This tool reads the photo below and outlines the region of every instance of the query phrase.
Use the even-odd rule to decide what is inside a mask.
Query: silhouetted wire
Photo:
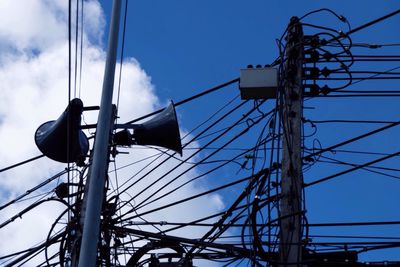
[[[120,98],[121,85],[122,73],[124,54],[125,42],[126,30],[126,26],[128,10],[128,0],[125,0],[124,16],[123,25],[122,40],[121,49],[120,60],[119,75],[118,80],[117,99],[117,114],[116,116],[117,118]]]
[[[43,182],[32,188],[26,191],[24,194],[20,195],[12,200],[0,206],[0,210],[1,210],[19,201],[27,196],[32,193],[46,185],[68,172],[68,170],[64,170],[60,172],[49,178]]]
[[[222,212],[219,212],[215,214],[209,215],[205,217],[190,222],[190,224],[208,220],[213,218],[220,217],[220,218],[213,228],[209,230],[207,234],[204,235],[202,239],[204,240],[208,238],[216,229],[219,229],[219,225],[223,224],[224,221],[232,215],[232,213],[238,210],[241,210],[247,207],[247,204],[241,205],[239,205],[243,200],[247,194],[244,190],[241,194],[233,203],[228,209]],[[177,227],[171,228],[162,232],[166,232],[175,230],[179,229],[185,225],[181,226]],[[126,218],[122,221],[128,221],[132,218],[126,219]],[[246,187],[249,188],[249,186]]]
[[[123,183],[120,186],[120,191],[122,186],[128,185],[128,188],[123,189],[119,194],[121,194],[125,192],[134,185],[130,184],[127,183],[129,183],[139,174],[152,164],[154,163],[158,163],[157,161],[165,154],[163,153],[158,153],[141,159],[129,164],[123,166],[117,169],[118,170],[125,168],[144,161],[149,159],[154,158],[154,159],[139,170],[133,175]],[[115,193],[115,190],[111,192],[108,195]],[[158,167],[162,164],[158,165],[156,166]]]
[[[312,122],[317,124],[320,123],[358,123],[375,124],[386,124],[395,123],[395,121],[374,120],[346,120],[336,119],[332,119],[330,120],[311,120]]]
[[[70,208],[70,210],[72,210],[70,207],[69,203],[64,200],[58,198],[50,197],[51,198],[44,199],[42,198],[29,205],[28,207],[24,208],[24,209],[0,224],[0,229],[15,221],[17,218],[22,219],[22,215],[23,215],[28,212],[42,204],[47,202],[54,201],[61,203]]]
[[[380,22],[385,20],[400,13],[400,9],[398,9],[394,11],[378,18],[376,19],[359,26],[347,32],[346,35],[347,36],[364,29],[369,27]]]
[[[356,47],[370,49],[377,49],[385,47],[400,46],[400,43],[353,43],[353,46]]]
[[[212,143],[221,137],[222,137],[229,131],[235,127],[236,127],[239,122],[247,117],[253,112],[254,112],[255,108],[252,108],[251,110],[246,113],[228,129],[212,140],[208,142],[205,146],[206,146]],[[253,123],[255,124],[243,130],[238,134],[237,134],[231,139],[227,142],[225,144],[221,145],[221,148],[225,147],[244,134],[252,127],[261,121],[262,118],[261,118]],[[177,175],[171,180],[166,184],[162,186],[164,188],[181,177],[186,173],[193,169],[196,165],[192,165],[178,175]],[[166,176],[168,174],[174,170],[180,165],[178,163],[178,165],[162,176],[143,190],[136,194],[136,197]],[[211,153],[200,160],[200,162],[203,162],[214,155],[220,151],[221,150],[216,150]],[[148,200],[156,194],[156,193],[154,193],[138,204],[139,208],[142,203]],[[185,160],[192,158],[195,154],[196,156],[196,152],[195,152],[187,158]]]
[[[229,101],[215,112],[205,120],[192,129],[182,137],[182,140],[189,136],[195,131],[206,124],[206,123],[210,122],[212,118],[213,118],[218,114],[224,109],[234,102],[239,96],[238,95]]]
[[[153,163],[157,162],[158,159],[163,156],[163,153],[158,153],[160,154],[153,155],[146,158],[145,159],[146,159],[157,156],[157,158],[156,158],[140,170],[134,175],[121,185],[122,186],[123,186],[129,182],[129,181],[135,177],[146,168],[150,166]],[[218,113],[225,107],[229,105],[232,101],[233,101],[238,97],[236,97],[230,101],[222,108],[213,114],[206,120],[200,125],[202,125],[207,122]],[[182,139],[190,135],[188,134],[194,131],[194,130],[198,128],[198,126],[197,126],[182,138]],[[186,147],[189,143],[193,142],[193,139],[183,146],[183,149],[186,149]],[[163,163],[158,163],[158,166],[156,167],[160,167],[165,161],[164,159]],[[144,160],[144,159],[134,162],[136,163],[141,161]],[[129,164],[125,166],[123,167],[126,167],[131,165],[133,164]],[[173,155],[169,155],[169,156],[171,159]],[[235,108],[234,109],[238,108],[240,105]],[[124,189],[124,193],[126,190],[128,189]],[[144,177],[140,178],[141,179]]]
[[[236,159],[252,151],[258,147],[264,145],[272,140],[268,139],[269,140],[263,140],[262,142],[258,142],[255,146],[244,151],[240,153],[229,159],[219,161],[223,163],[199,175],[192,178],[180,185],[174,187],[174,189],[151,201],[141,206],[139,204],[137,208],[139,208],[144,207],[162,198],[167,196],[172,193],[178,190],[184,186],[196,180],[209,174],[218,169],[219,169],[232,162],[235,162]],[[221,146],[213,153],[223,150],[224,146]],[[195,164],[199,165],[205,163],[205,161],[201,161]]]
[[[390,124],[374,130],[368,132],[346,140],[331,146],[324,148],[321,149],[306,156],[307,157],[313,157],[320,154],[330,151],[334,150],[339,147],[349,144],[367,137],[381,132],[397,126],[400,125],[400,121],[396,121],[398,122],[390,123]]]
[[[310,12],[307,13],[299,18],[300,21],[313,14],[324,12],[327,12],[333,15],[338,19],[343,22],[345,22],[348,26],[350,31],[351,28],[349,23],[346,18],[342,15],[337,14],[337,13],[332,10],[328,8],[322,8],[320,9],[314,10]]]
[[[46,239],[46,243],[49,243],[52,235],[52,233],[56,226],[59,222],[65,215],[68,212],[72,211],[71,208],[72,207],[69,207],[60,214],[55,220],[51,226]],[[50,262],[50,259],[48,255],[48,248],[51,246],[46,246],[44,250],[45,254],[45,259],[47,264],[51,263]],[[67,227],[63,227],[62,229],[58,230],[59,231],[54,234],[64,233],[66,236],[67,232],[66,231]],[[76,211],[75,214],[76,216]]]
[[[29,257],[33,255],[35,255],[35,256],[43,252],[45,247],[53,243],[58,242],[58,239],[60,239],[64,233],[60,233],[60,234],[53,236],[49,242],[43,241],[41,244],[27,250],[27,252],[23,255],[17,258],[12,260],[11,263],[9,260],[6,266],[5,264],[4,267],[10,267],[14,266],[19,262],[24,260]]]
[[[199,193],[183,199],[178,201],[172,202],[166,205],[155,208],[151,210],[145,211],[140,214],[140,216],[164,209],[173,206],[204,196],[220,190],[222,190],[235,185],[251,179],[252,177],[251,175],[250,177],[246,177],[233,182],[229,183],[223,185],[204,192]],[[135,216],[130,216],[132,217],[127,217],[123,219],[125,221],[137,217]],[[129,214],[132,210],[128,211],[122,216]],[[135,207],[135,212],[139,209]],[[118,219],[122,219],[123,218],[116,218]]]
[[[36,156],[34,157],[20,162],[4,168],[0,169],[0,173],[12,169],[16,167],[18,167],[25,164],[44,157],[46,156],[42,154],[43,155]]]
[[[80,33],[80,56],[79,77],[79,81],[78,98],[82,97],[81,96],[82,77],[83,67],[83,48],[84,30],[84,0],[80,0],[81,4],[81,11],[80,18],[81,16]],[[80,1],[78,0],[77,0],[78,2]]]
[[[310,235],[310,238],[321,238],[344,239],[371,239],[390,240],[395,240],[400,241],[400,235],[399,237],[387,236],[377,236],[359,235]]]
[[[78,45],[79,27],[79,0],[76,0],[76,7],[75,26],[75,45],[74,64],[74,98],[77,97],[77,83],[78,65]]]
[[[230,127],[231,126],[227,126],[222,128],[209,133],[197,138],[196,141],[198,141],[209,137],[217,134],[224,131]],[[260,118],[263,115],[259,115],[252,117],[245,121],[243,121],[237,124],[238,126],[240,125],[247,124],[248,126],[249,122],[249,121],[253,121]],[[186,147],[185,148],[186,150]]]
[[[360,168],[362,169],[369,172],[385,176],[396,179],[400,179],[400,176],[397,176],[389,174],[374,170],[374,169],[390,171],[400,171],[400,169],[395,169],[382,167],[374,166],[370,166],[368,167]],[[321,158],[329,159],[327,160],[323,160],[319,159],[318,162],[325,163],[340,165],[357,167],[359,164],[350,163],[342,161],[336,159],[328,158],[330,157],[321,156]]]
[[[223,167],[229,163],[234,161],[238,156],[241,156],[254,149],[252,148],[251,148],[246,151],[243,152],[228,160],[225,160],[222,164],[215,167],[209,170],[190,179],[179,185],[175,186],[172,190],[167,192],[160,196],[140,206],[136,207],[137,209],[142,208],[151,204],[175,192],[184,186],[195,181],[196,180],[209,174]]]
[[[329,152],[331,152],[335,154],[338,153],[350,153],[355,154],[372,155],[391,155],[388,153],[377,152],[367,151],[360,151],[352,150],[338,149],[334,149]]]
[[[162,149],[155,147],[153,148],[157,150],[161,153],[168,155],[168,157],[170,157],[178,161],[183,162],[187,164],[195,165],[199,166],[200,165],[206,165],[224,162],[233,163],[238,164],[236,165],[242,166],[242,164],[234,160],[230,159],[220,159],[205,161],[186,161],[179,158],[173,154],[168,153],[168,150],[164,151]],[[238,160],[242,158],[235,157],[235,159],[237,158]],[[214,150],[218,150],[218,147],[217,149]]]
[[[203,91],[197,94],[187,98],[174,103],[174,106],[178,106],[186,103],[196,99],[213,92],[232,84],[239,82],[240,79],[238,78],[232,80],[222,84],[209,89]],[[158,110],[143,116],[127,122],[124,124],[130,124],[139,121],[157,114],[163,111],[165,109],[160,109]]]
[[[185,145],[187,145],[195,140],[205,132],[212,127],[218,123],[234,111],[244,105],[244,103],[243,102],[229,111],[209,126],[194,137]],[[180,162],[180,163],[173,167],[171,170],[167,171],[167,172],[144,189],[137,193],[135,197],[139,196],[141,194],[149,188],[160,181],[161,180],[167,175],[176,169],[184,164],[184,162]],[[170,159],[170,157],[168,157],[165,159],[155,167],[153,168],[134,182],[124,189],[120,191],[123,192],[127,190],[132,187],[148,175]],[[201,151],[197,151],[189,156],[189,157],[185,158],[185,162],[186,161],[193,157]],[[215,140],[222,136],[224,134],[220,134],[217,138],[213,139]],[[214,141],[210,141],[207,145],[211,144]],[[238,120],[241,121],[242,119]],[[232,128],[235,126],[231,127]]]
[[[386,76],[388,77],[374,77],[368,76],[370,77],[352,77],[352,80],[363,80],[361,81],[368,80],[395,80],[400,79],[400,75],[399,77]],[[343,78],[339,77],[333,78],[327,78],[323,77],[321,78],[315,78],[315,80],[328,81],[336,81],[349,80],[349,78]],[[347,87],[348,85],[344,86]]]
[[[396,152],[387,156],[362,164],[356,166],[352,168],[329,176],[307,183],[304,184],[304,187],[307,187],[324,182],[325,182],[332,179],[357,170],[362,168],[367,167],[374,164],[391,158],[400,155],[400,152]]]
[[[313,98],[361,98],[378,97],[382,98],[393,97],[398,97],[400,96],[400,92],[399,94],[333,94],[323,95],[313,96]]]

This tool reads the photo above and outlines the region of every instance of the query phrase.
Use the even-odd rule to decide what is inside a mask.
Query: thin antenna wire
[[[117,99],[117,116],[118,114],[119,105],[121,86],[122,73],[124,54],[125,41],[126,31],[127,14],[128,8],[128,0],[125,0],[124,20],[123,24],[122,43],[120,59],[119,78],[118,82]]]
[[[74,65],[74,98],[77,97],[77,82],[78,64],[78,46],[79,20],[79,0],[76,0],[76,7],[75,32],[75,52],[74,56],[75,60]]]
[[[71,100],[71,69],[72,61],[71,63],[72,51],[71,47],[72,31],[72,27],[71,23],[72,23],[71,17],[72,9],[72,0],[69,0],[68,3],[68,106]],[[70,127],[70,116],[68,116],[67,121],[67,159],[71,158],[70,157],[69,141],[70,141],[69,131]],[[67,183],[69,184],[71,180],[70,177],[70,171],[68,171],[67,174]],[[68,217],[69,221],[71,218],[71,214],[69,210],[68,212]],[[68,161],[67,165],[67,169],[70,170],[70,164]],[[70,198],[68,198],[68,205],[70,205]]]
[[[83,59],[83,48],[84,30],[83,26],[84,22],[84,11],[83,13],[84,7],[84,0],[81,0],[81,15],[80,34],[80,56],[79,79],[79,87],[78,96],[80,99],[81,95],[82,77]]]

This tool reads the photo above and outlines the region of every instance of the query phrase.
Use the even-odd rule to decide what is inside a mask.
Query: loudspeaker
[[[70,101],[69,105],[59,118],[55,121],[49,121],[43,124],[36,130],[35,137],[35,142],[40,151],[46,156],[56,161],[66,163],[76,162],[79,165],[83,163],[89,149],[89,143],[87,137],[80,128],[81,120],[81,116],[83,109],[83,104],[81,100],[76,98]]]
[[[126,127],[134,129],[133,135],[126,129],[116,133],[114,136],[114,143],[117,145],[127,146],[134,145],[152,145],[167,148],[175,151],[182,155],[182,148],[180,134],[174,104],[172,103],[160,113],[155,116],[151,119],[141,124],[130,125]]]

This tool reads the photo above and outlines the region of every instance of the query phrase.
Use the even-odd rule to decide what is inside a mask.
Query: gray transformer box
[[[240,70],[240,82],[239,86],[241,94],[241,98],[244,100],[251,99],[272,99],[277,97],[278,81],[278,74],[277,69],[270,67],[265,67],[263,68],[249,68]]]

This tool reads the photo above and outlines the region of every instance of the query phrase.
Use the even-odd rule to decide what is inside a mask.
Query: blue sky
[[[397,1],[260,1],[210,1],[129,1],[120,109],[120,121],[129,121],[166,105],[169,100],[178,101],[215,86],[239,77],[239,70],[250,64],[269,64],[279,56],[276,39],[280,38],[292,16],[300,16],[315,9],[328,8],[346,17],[353,28],[398,9],[400,5]],[[0,159],[6,166],[38,154],[32,137],[39,124],[54,119],[64,110],[67,102],[67,60],[66,1],[27,1],[27,8],[22,10],[12,1],[4,1],[2,10],[5,23],[0,24],[0,46],[3,50],[0,60],[0,76],[3,82],[0,89],[4,96],[0,100],[0,136],[4,141],[0,150]],[[310,223],[381,221],[399,221],[399,177],[390,177],[360,170],[305,189],[307,217]],[[82,99],[86,105],[98,105],[108,28],[103,28],[102,22],[109,22],[111,1],[86,1],[84,59],[82,79]],[[337,119],[398,121],[399,108],[398,97],[343,98],[309,98],[305,102],[304,117],[313,121]],[[146,220],[185,221],[221,211],[228,207],[244,188],[241,184],[181,207],[150,215]],[[45,158],[8,173],[1,173],[2,203],[26,191],[64,167]],[[195,128],[240,92],[236,84],[176,108],[183,135]],[[60,207],[40,210],[18,227],[1,229],[0,238],[18,240],[10,248],[0,244],[0,251],[4,254],[25,245],[20,239],[43,240],[40,230],[47,231]],[[305,139],[305,145],[309,148],[327,147],[385,125],[381,124],[315,123],[318,131]],[[251,171],[240,167],[247,159],[242,158],[199,180],[168,198],[167,202],[193,195],[250,175]],[[366,43],[400,43],[400,15],[353,34],[353,42]],[[343,150],[391,153],[399,151],[399,128],[394,128],[344,147]],[[310,235],[357,235],[399,237],[399,225],[387,226],[310,228]],[[304,173],[304,182],[310,182],[352,167],[323,162],[318,162]],[[338,160],[355,164],[361,164],[383,156],[350,153],[343,151],[325,153],[321,161]],[[397,90],[399,80],[379,81],[362,81],[346,89],[353,90]],[[347,31],[347,26],[328,13],[323,12],[307,17],[305,22]],[[361,261],[400,260],[398,248],[360,253]],[[134,147],[128,155],[119,155],[116,167],[120,167],[145,157],[157,155],[157,151]],[[255,145],[262,129],[268,122],[262,122],[260,126],[229,146],[229,148],[248,148]],[[399,66],[398,61],[390,63],[362,63],[354,65],[354,70],[385,70]],[[170,161],[136,189],[135,193],[179,163],[180,159]],[[398,45],[380,50],[354,49],[353,54],[385,54],[398,55]],[[138,167],[126,168],[118,174],[110,174],[116,181],[131,181],[131,174],[143,166],[140,162]],[[250,104],[236,112],[215,129],[221,129],[229,126],[251,108]],[[200,165],[184,176],[182,183],[210,169],[216,163]],[[399,161],[397,157],[375,165],[379,167],[398,169]],[[184,152],[184,158],[190,156],[196,146],[202,146],[215,135],[199,140]],[[235,155],[235,151],[227,150],[210,159],[222,161]],[[23,203],[18,207],[0,214],[2,222],[16,211],[24,208]],[[212,150],[205,150],[190,160],[197,162],[210,155]],[[247,125],[243,125],[212,146],[219,146]],[[257,115],[270,111],[275,103],[269,100]],[[23,227],[37,221],[38,229],[34,234]],[[95,123],[95,114],[85,114],[85,122]],[[305,123],[305,134],[311,134],[316,129]],[[261,168],[263,160],[260,154],[255,169]],[[385,171],[388,175],[398,176],[398,170]],[[305,26],[305,35],[316,32]],[[202,231],[193,233],[182,232],[183,236],[191,236]],[[55,184],[46,189],[50,195]],[[24,18],[16,25],[15,18]],[[135,203],[143,201],[144,193]],[[178,172],[192,165],[184,165]],[[147,208],[163,204],[155,203]],[[230,234],[238,233],[232,229]],[[316,242],[323,240],[315,237]]]
[[[162,99],[180,100],[202,90],[238,77],[240,68],[244,68],[249,64],[269,64],[279,55],[275,39],[280,37],[291,16],[301,16],[310,11],[322,8],[329,8],[346,17],[353,28],[398,9],[400,4],[395,1],[208,1],[147,1],[129,3],[126,47],[125,54],[136,58],[144,69],[151,77],[156,89],[156,94]],[[333,181],[306,190],[307,207],[309,220],[315,222],[332,222],[397,220],[399,215],[398,202],[398,180],[373,175],[363,171],[357,171]],[[396,98],[360,99],[334,98],[311,100],[305,105],[315,108],[304,112],[306,117],[314,120],[335,119],[398,120],[399,109]],[[397,16],[353,35],[353,42],[382,43],[398,43],[400,33],[397,28],[400,18]],[[379,127],[379,125],[356,125],[336,124],[332,126],[318,125],[317,137],[324,147]],[[347,148],[367,151],[392,152],[399,148],[397,140],[399,130],[393,130],[367,139]],[[315,233],[336,234],[384,234],[395,237],[398,231],[397,226],[382,228],[375,226],[355,229],[350,228],[338,229],[315,229]],[[346,24],[335,21],[333,16],[323,12],[309,17],[306,22],[326,26],[345,31],[348,30]],[[305,181],[337,172],[347,168],[326,164],[322,164],[313,168],[305,174]],[[370,260],[398,259],[398,250],[389,249],[363,254],[362,259]],[[356,90],[388,88],[394,91],[397,87],[395,82],[379,82],[364,82],[350,88]],[[201,104],[194,111],[183,111],[183,126],[190,128],[191,123],[195,124],[203,114]],[[355,163],[363,163],[373,158],[359,158],[352,155],[337,155],[338,159]],[[224,96],[206,97],[209,105],[217,106]],[[399,166],[397,159],[383,162],[381,166]],[[102,1],[105,11],[109,11],[109,1]],[[374,64],[358,67],[365,70],[374,68]],[[396,46],[391,52],[399,54]]]

